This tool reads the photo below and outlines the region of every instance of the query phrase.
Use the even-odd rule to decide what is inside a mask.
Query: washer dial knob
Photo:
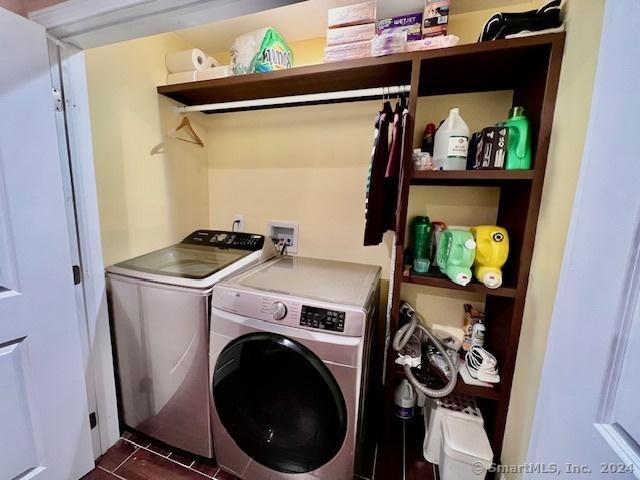
[[[280,320],[284,318],[286,316],[287,312],[287,308],[285,304],[281,302],[274,302],[271,307],[271,314],[273,319],[276,320]]]

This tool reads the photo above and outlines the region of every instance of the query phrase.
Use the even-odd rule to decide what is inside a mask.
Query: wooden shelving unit
[[[487,347],[498,359],[502,381],[497,388],[489,389],[458,384],[457,392],[477,396],[497,463],[501,453],[536,231],[564,44],[564,33],[458,46],[450,48],[305,67],[271,73],[255,74],[160,87],[157,92],[187,105],[194,105],[410,84],[409,113],[403,151],[396,219],[395,263],[392,267],[390,333],[395,334],[398,324],[401,284],[411,284],[444,289],[463,290],[486,296],[485,311],[489,333]],[[407,210],[411,185],[484,186],[500,189],[497,223],[508,230],[510,239],[510,257],[504,268],[504,286],[493,291],[476,283],[461,288],[444,278],[405,274],[403,263],[407,225]],[[529,171],[491,171],[413,172],[411,157],[418,96],[492,91],[513,90],[513,104],[524,106],[532,127],[533,169]],[[433,478],[433,468],[422,459],[419,446],[422,427],[415,421],[406,426],[405,437],[407,443],[405,468],[402,463],[403,453],[398,421],[390,414],[395,380],[402,374],[393,362],[394,355],[390,352],[384,394],[385,411],[377,465],[377,479],[405,478],[409,480]]]
[[[500,41],[490,45],[498,50],[488,52],[477,45],[473,53],[455,53],[456,48],[448,49],[451,56],[414,60],[411,89],[419,94],[477,92],[501,89],[513,91],[513,104],[524,106],[532,127],[533,169],[528,171],[495,171],[415,172],[410,160],[412,148],[413,122],[405,138],[403,168],[397,207],[395,266],[392,282],[391,333],[397,330],[401,289],[403,283],[484,294],[486,321],[489,333],[486,347],[497,357],[502,382],[491,391],[458,383],[457,392],[475,396],[482,411],[496,462],[500,462],[501,453],[525,302],[543,184],[564,44],[564,34],[531,37],[526,45],[519,40]],[[475,282],[463,288],[443,278],[406,273],[403,264],[405,241],[408,223],[407,212],[411,185],[484,186],[500,189],[497,224],[506,228],[510,237],[510,257],[503,270],[505,285],[493,291]],[[513,61],[506,76],[504,70],[496,70],[489,66],[492,56]],[[408,480],[421,478],[416,460],[410,460],[404,473]],[[387,385],[385,402],[388,409],[392,404],[392,385]],[[410,97],[410,113],[415,117],[418,98]],[[392,441],[383,456],[396,457]],[[393,478],[402,478],[403,470],[396,470]],[[472,76],[468,69],[473,70],[483,64]],[[393,427],[387,424],[386,431],[393,432]]]

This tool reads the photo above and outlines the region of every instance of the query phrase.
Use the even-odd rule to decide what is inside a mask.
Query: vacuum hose
[[[400,308],[410,318],[410,322],[399,329],[394,338],[392,344],[394,350],[401,351],[405,346],[417,328],[423,333],[422,341],[430,340],[436,348],[442,355],[449,369],[450,377],[447,384],[441,389],[435,390],[427,387],[418,381],[411,371],[411,367],[407,364],[404,364],[404,371],[407,378],[417,391],[421,392],[427,396],[433,398],[439,398],[444,397],[452,393],[456,385],[458,370],[458,365],[451,357],[446,348],[438,338],[423,326],[421,317],[407,302],[403,302]]]

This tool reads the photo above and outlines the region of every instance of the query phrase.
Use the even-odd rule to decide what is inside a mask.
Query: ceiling
[[[290,42],[325,36],[327,13],[328,8],[358,3],[359,0],[309,0],[278,8],[195,27],[175,32],[191,44],[209,53],[226,51],[237,36],[265,26],[270,26],[275,28]],[[486,9],[495,9],[508,5],[527,3],[528,0],[452,0],[451,14],[457,14]],[[414,4],[416,0],[379,0],[379,10],[386,8],[387,2],[393,2],[392,9],[402,2]],[[422,4],[421,0],[417,0],[418,5]]]

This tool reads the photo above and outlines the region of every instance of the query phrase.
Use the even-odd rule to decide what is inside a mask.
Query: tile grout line
[[[114,473],[115,472],[110,472],[110,471],[100,466],[97,466],[97,468],[102,470],[110,475],[115,477],[121,480],[127,480],[125,479],[119,475]]]
[[[220,471],[219,467],[213,477],[198,471],[190,467],[195,464],[195,460],[188,466],[170,458],[171,454],[175,452],[170,452],[166,457],[148,448],[151,444],[151,441],[147,447],[142,446],[129,439],[123,438],[125,440],[141,449],[143,449],[153,454],[170,461],[181,466],[212,480],[216,480],[215,477]],[[129,458],[124,461],[126,462]],[[119,468],[122,464],[117,467]]]
[[[140,447],[138,447],[128,456],[126,457],[124,461],[123,461],[111,472],[109,473],[114,473],[136,453]],[[120,478],[122,478],[121,476]]]

